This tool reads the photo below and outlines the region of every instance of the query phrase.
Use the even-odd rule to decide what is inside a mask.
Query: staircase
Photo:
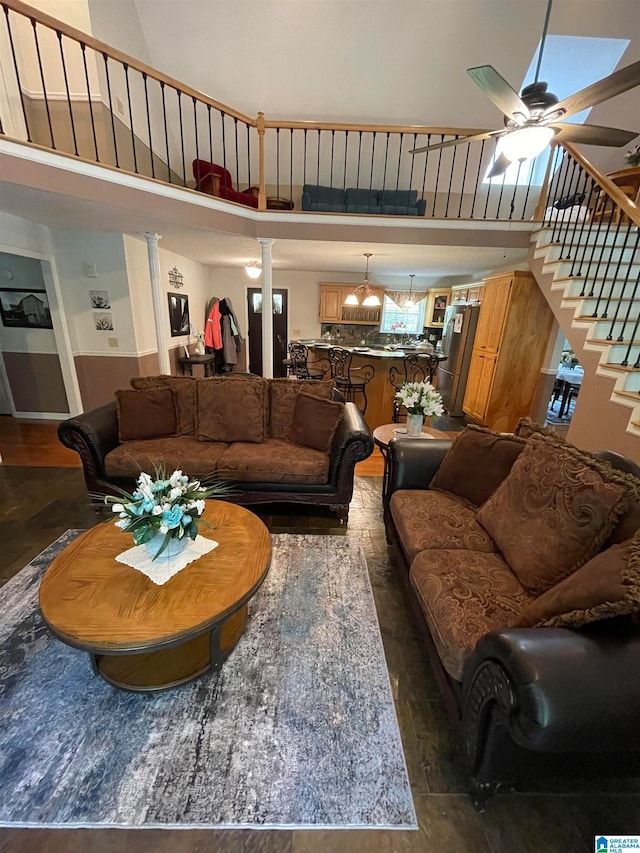
[[[640,305],[640,229],[635,225],[615,225],[608,228],[599,223],[562,229],[547,222],[532,235],[530,265],[560,325],[585,369],[585,376],[572,423],[571,440],[584,446],[602,446],[602,442],[594,438],[593,432],[602,433],[602,420],[619,435],[616,448],[627,454],[632,447],[634,459],[640,452]],[[581,435],[575,436],[574,421]],[[585,413],[586,397],[590,402]]]

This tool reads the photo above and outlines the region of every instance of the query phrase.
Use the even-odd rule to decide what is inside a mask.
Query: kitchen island
[[[389,375],[390,368],[395,366],[396,370],[402,374],[402,362],[407,355],[428,356],[431,350],[410,347],[395,350],[378,347],[367,348],[355,346],[348,346],[317,341],[301,340],[310,350],[308,366],[312,367],[314,362],[323,362],[328,365],[328,350],[333,346],[339,346],[352,353],[352,369],[369,365],[374,368],[375,372],[373,377],[366,387],[367,407],[365,418],[372,431],[377,427],[391,422],[393,413],[393,402],[395,395],[395,389],[390,380]],[[447,358],[440,353],[436,353],[440,360]],[[357,404],[362,407],[361,399],[357,399]]]

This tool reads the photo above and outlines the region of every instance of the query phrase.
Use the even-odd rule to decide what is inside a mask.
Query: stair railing
[[[1,0],[0,29],[0,55],[7,92],[0,91],[0,134],[10,138],[175,185],[195,188],[192,160],[205,160],[224,168],[235,192],[257,186],[258,209],[308,209],[323,213],[327,206],[304,206],[304,187],[326,187],[343,201],[328,206],[328,212],[418,214],[431,219],[531,220],[539,194],[535,163],[518,164],[501,177],[488,180],[486,174],[497,153],[496,140],[468,143],[413,156],[410,149],[471,135],[484,129],[286,121],[266,121],[262,112],[254,119],[19,0]],[[237,201],[211,181],[202,189]],[[354,190],[355,204],[349,205],[346,190]]]
[[[610,362],[626,367],[640,368],[640,208],[608,178],[597,170],[573,145],[561,143],[555,146],[549,162],[549,181],[544,202],[538,206],[536,217],[550,233],[545,242],[560,246],[557,260],[567,262],[566,278],[578,283],[571,295],[583,298],[583,318],[604,321],[604,340],[621,345]]]

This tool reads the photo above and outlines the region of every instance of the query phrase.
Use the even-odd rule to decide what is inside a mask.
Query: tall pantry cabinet
[[[532,273],[525,271],[513,271],[486,279],[468,376],[463,410],[471,419],[496,431],[510,432],[514,429],[519,419],[530,413],[549,337],[553,324],[553,314]]]

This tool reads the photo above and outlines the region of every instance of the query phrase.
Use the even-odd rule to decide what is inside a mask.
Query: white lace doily
[[[116,556],[116,560],[133,568],[140,571],[157,585],[162,585],[192,562],[198,559],[218,546],[218,542],[199,535],[193,540],[189,540],[183,551],[178,555],[167,558],[162,557],[153,562],[153,556],[145,545],[135,546]]]

